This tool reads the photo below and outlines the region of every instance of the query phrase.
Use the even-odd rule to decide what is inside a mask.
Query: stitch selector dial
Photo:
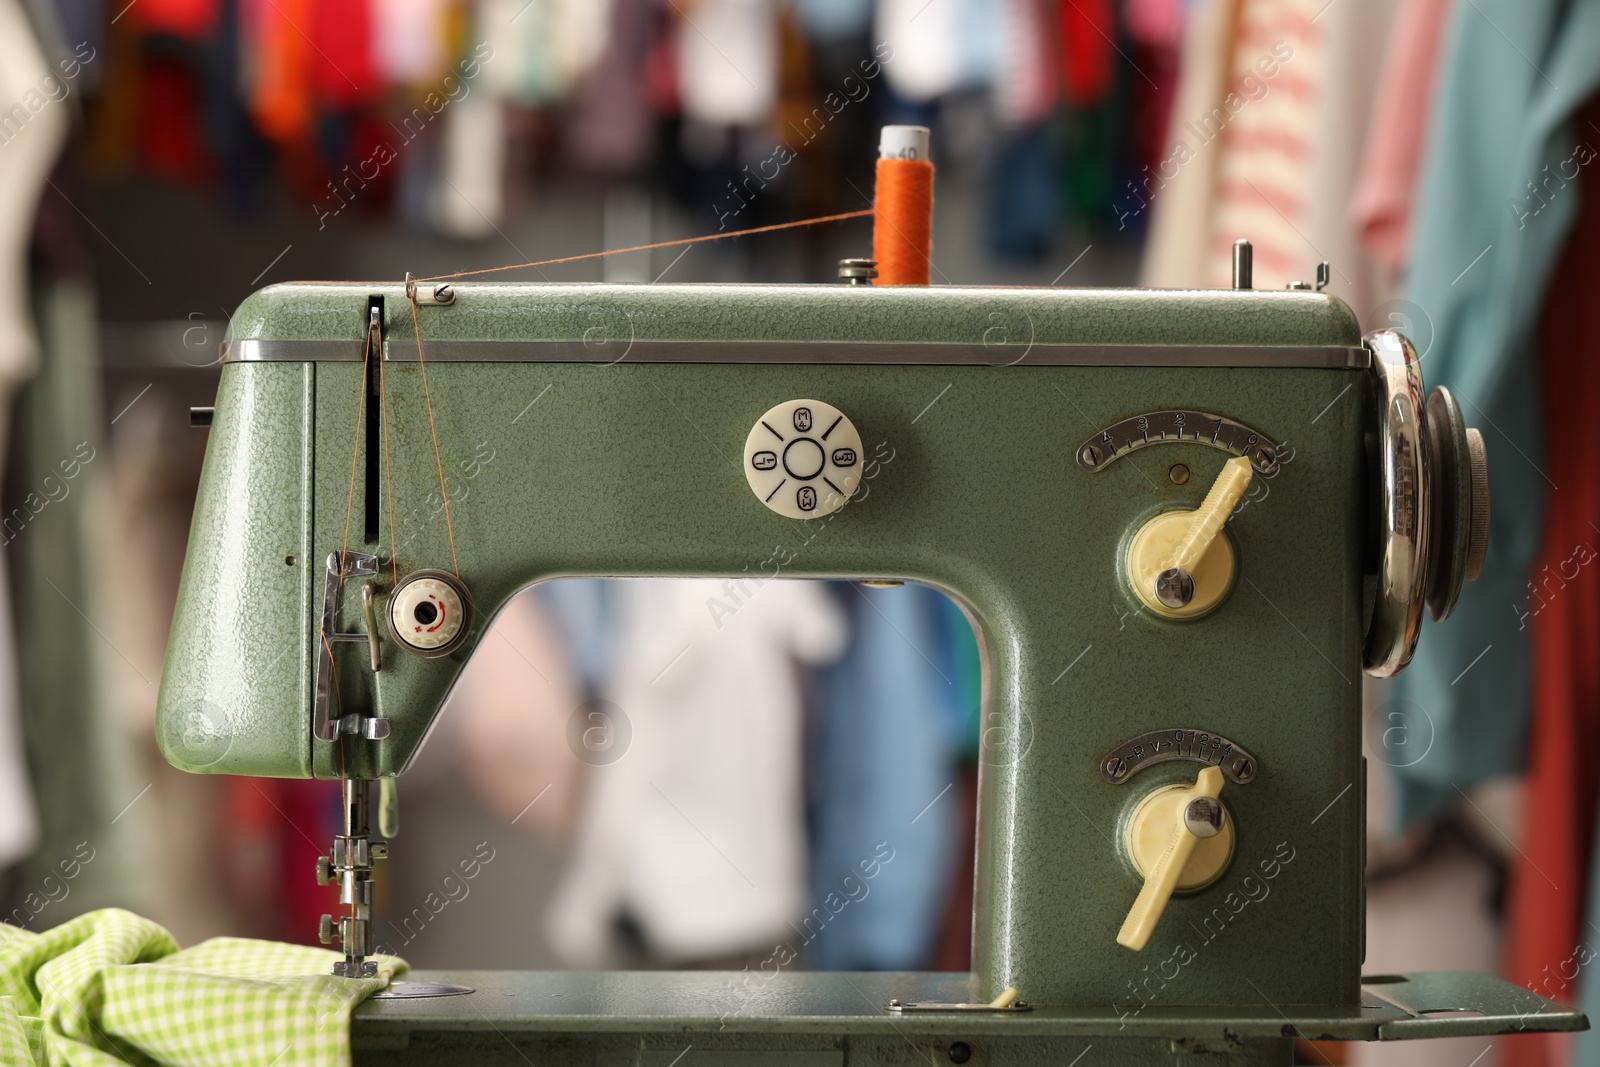
[[[805,519],[826,515],[841,509],[859,484],[862,465],[861,436],[848,418],[827,402],[798,398],[772,407],[755,424],[747,437],[744,454],[744,470],[751,489],[767,507],[785,517]]]
[[[470,630],[471,602],[465,588],[453,574],[438,570],[417,570],[404,577],[388,597],[387,615],[391,636],[407,651],[426,658],[448,655],[461,645]]]

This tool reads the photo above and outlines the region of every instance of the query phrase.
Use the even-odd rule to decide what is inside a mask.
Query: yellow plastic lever
[[[1235,571],[1235,554],[1222,529],[1251,484],[1253,470],[1248,457],[1238,457],[1228,460],[1197,510],[1176,509],[1156,514],[1139,529],[1129,543],[1126,565],[1133,591],[1150,610],[1168,619],[1196,619],[1216,607],[1231,589]]]
[[[1143,949],[1152,935],[1179,882],[1183,870],[1200,839],[1186,827],[1184,813],[1190,803],[1200,797],[1218,798],[1224,781],[1222,770],[1214,765],[1200,770],[1194,788],[1177,791],[1172,802],[1176,806],[1175,830],[1167,846],[1147,873],[1144,885],[1117,935],[1117,942],[1125,947],[1138,951]]]
[[[1251,461],[1246,457],[1241,456],[1228,460],[1198,509],[1191,513],[1189,529],[1172,549],[1164,564],[1163,570],[1175,568],[1192,572],[1199,560],[1203,558],[1249,486],[1253,476]]]

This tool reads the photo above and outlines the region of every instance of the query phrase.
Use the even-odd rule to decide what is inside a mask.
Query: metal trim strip
[[[1366,369],[1372,355],[1366,347],[1290,346],[1073,345],[1069,344],[990,345],[961,343],[800,341],[670,341],[590,342],[582,340],[424,340],[427,360],[438,362],[672,363],[929,365],[1187,367],[1328,369]],[[360,340],[245,340],[223,341],[220,362],[357,362],[362,356]],[[416,362],[416,340],[394,337],[385,342],[385,358],[392,362]]]

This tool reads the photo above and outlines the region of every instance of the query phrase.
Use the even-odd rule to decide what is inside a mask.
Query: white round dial
[[[461,589],[447,573],[434,571],[417,571],[406,577],[390,595],[388,609],[391,635],[408,650],[426,657],[448,654],[465,638],[470,606]]]
[[[768,508],[786,517],[803,519],[827,515],[842,508],[861,480],[862,450],[860,435],[848,417],[828,403],[809,399],[796,399],[773,406],[753,426],[745,444],[744,469],[750,488]]]

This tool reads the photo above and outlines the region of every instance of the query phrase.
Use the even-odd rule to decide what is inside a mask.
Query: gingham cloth
[[[351,1008],[406,970],[403,960],[380,956],[378,978],[349,981],[327,973],[339,954],[323,949],[237,938],[216,938],[181,952],[170,934],[155,923],[117,908],[89,913],[41,934],[0,924],[0,1063],[8,1067],[153,1067],[344,1067],[350,1063],[349,1036]]]

